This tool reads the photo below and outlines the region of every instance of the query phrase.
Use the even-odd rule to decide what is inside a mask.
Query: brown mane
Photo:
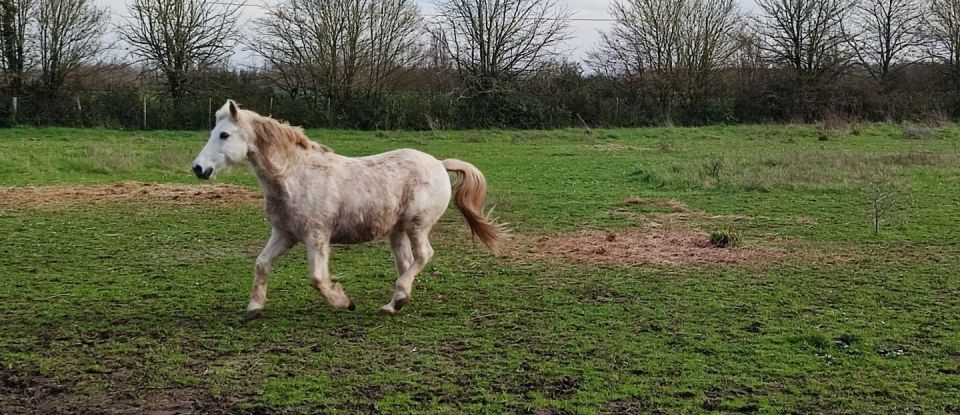
[[[282,123],[270,117],[264,117],[249,111],[251,125],[255,138],[255,144],[260,151],[270,153],[281,152],[291,156],[297,148],[332,153],[332,149],[324,145],[309,140],[301,127],[295,127],[285,122]]]

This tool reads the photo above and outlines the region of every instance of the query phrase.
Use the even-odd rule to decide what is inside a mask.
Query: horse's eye
[[[225,140],[229,137],[229,133],[225,132],[221,132],[220,137],[221,140]]]

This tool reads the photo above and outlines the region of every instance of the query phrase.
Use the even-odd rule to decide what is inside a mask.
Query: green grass
[[[485,172],[497,214],[524,238],[645,225],[665,212],[626,202],[629,198],[675,199],[704,214],[692,217],[683,224],[706,232],[720,228],[737,234],[744,249],[787,241],[800,251],[766,266],[696,265],[631,267],[536,259],[523,254],[495,257],[468,240],[462,220],[452,208],[434,233],[436,256],[415,284],[413,302],[393,319],[375,312],[391,295],[393,264],[385,243],[335,248],[331,268],[359,307],[355,312],[331,311],[308,285],[302,247],[293,250],[274,265],[266,314],[250,324],[239,321],[249,292],[253,260],[270,232],[259,205],[88,204],[20,206],[0,203],[0,400],[7,403],[2,412],[96,412],[186,408],[203,412],[450,413],[646,413],[737,412],[784,413],[939,413],[960,411],[960,128],[951,126],[908,140],[897,125],[871,125],[852,133],[803,127],[761,126],[619,130],[408,132],[308,131],[311,137],[345,155],[362,155],[406,146],[473,162]],[[0,186],[98,184],[131,181],[197,184],[187,166],[206,138],[205,132],[131,132],[61,129],[0,129]],[[873,234],[867,188],[879,176],[895,201],[877,236]],[[256,187],[246,168],[237,168],[217,181]]]

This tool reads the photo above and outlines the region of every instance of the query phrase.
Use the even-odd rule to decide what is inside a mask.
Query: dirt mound
[[[763,265],[783,255],[778,251],[756,248],[720,248],[710,245],[708,234],[698,231],[655,228],[635,228],[615,232],[594,231],[584,232],[570,236],[543,237],[534,242],[533,252],[535,257],[546,258],[565,257],[571,260],[599,263],[630,265],[730,264]]]
[[[11,207],[38,207],[63,204],[116,202],[127,203],[162,203],[187,205],[200,204],[259,203],[263,198],[258,191],[239,186],[225,184],[205,185],[192,185],[123,182],[110,185],[90,186],[4,187],[0,187],[0,206]]]

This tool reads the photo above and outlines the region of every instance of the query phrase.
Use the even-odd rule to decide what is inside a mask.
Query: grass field
[[[909,140],[897,125],[871,125],[837,132],[796,125],[618,130],[419,132],[308,131],[311,137],[346,155],[362,155],[406,146],[471,161],[486,173],[498,217],[510,223],[516,237],[507,253],[495,257],[470,240],[460,214],[451,208],[433,233],[437,254],[415,284],[413,301],[398,317],[381,317],[376,310],[392,294],[393,266],[386,243],[335,248],[330,268],[358,305],[356,312],[330,310],[308,284],[302,247],[293,250],[275,264],[265,316],[245,324],[240,318],[248,297],[254,258],[270,232],[259,203],[192,196],[200,186],[187,167],[205,139],[205,132],[134,132],[58,129],[0,129],[0,397],[2,413],[247,413],[699,413],[960,413],[960,127],[935,128]],[[708,248],[730,256],[758,251],[764,255],[728,262],[691,257],[638,264],[609,252],[630,235],[656,238],[678,232],[702,236],[719,229],[741,236],[738,248]],[[69,193],[73,189],[108,189],[117,182],[169,183],[193,186],[166,200],[128,185],[126,197],[108,198]],[[237,168],[216,181],[257,190],[256,181],[246,168]],[[578,255],[564,255],[571,243],[597,239]],[[881,207],[879,233],[873,232],[874,205]]]

